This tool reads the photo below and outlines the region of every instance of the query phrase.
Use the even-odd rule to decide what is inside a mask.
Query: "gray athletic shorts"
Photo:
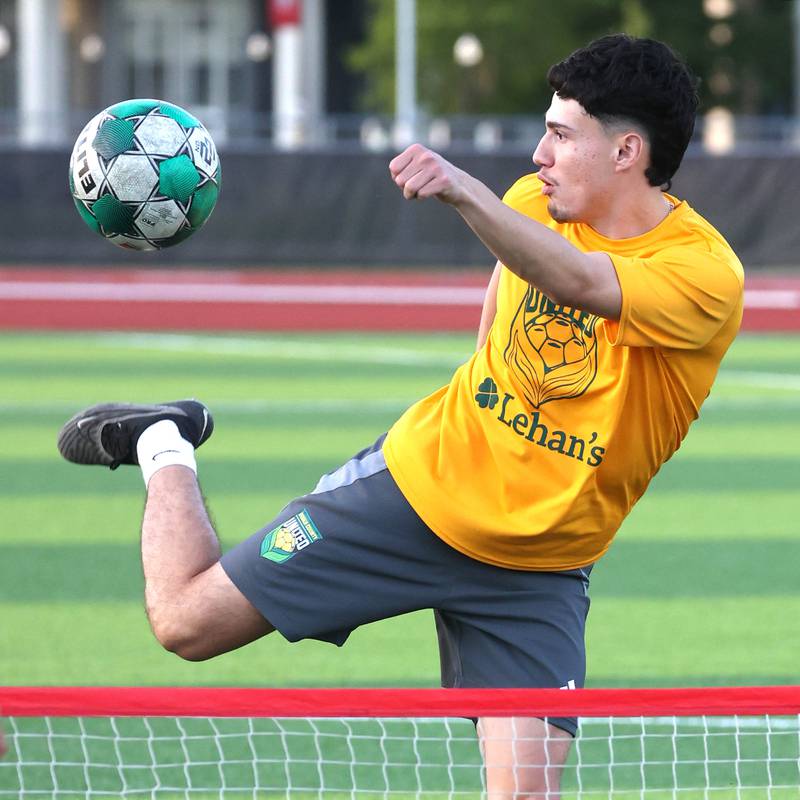
[[[533,572],[500,568],[469,558],[444,543],[422,521],[399,490],[387,468],[381,448],[383,437],[334,472],[322,477],[313,492],[289,503],[273,521],[222,557],[224,571],[261,614],[288,640],[316,639],[342,645],[354,629],[363,624],[422,609],[434,609],[440,651],[441,681],[444,687],[503,687],[582,688],[585,675],[584,626],[589,607],[588,588],[590,567],[563,572]],[[575,735],[577,721],[569,717],[547,720]]]

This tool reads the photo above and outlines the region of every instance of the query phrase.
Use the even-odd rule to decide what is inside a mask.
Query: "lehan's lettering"
[[[517,411],[514,406],[515,396],[505,392],[500,407],[500,412],[496,419],[526,441],[567,457],[586,463],[589,467],[597,467],[602,463],[606,448],[597,443],[598,437],[597,432],[592,432],[587,439],[558,429],[551,429],[541,421],[541,415],[538,410],[533,412]]]

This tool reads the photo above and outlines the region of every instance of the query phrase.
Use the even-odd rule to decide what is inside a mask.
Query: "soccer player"
[[[76,415],[61,432],[60,449],[68,459],[83,463],[140,464],[147,488],[142,537],[147,613],[158,641],[186,659],[207,659],[277,630],[291,641],[311,637],[341,645],[357,625],[422,608],[435,609],[444,687],[581,687],[585,679],[584,635],[590,571],[658,469],[678,448],[711,388],[721,359],[739,329],[744,277],[739,261],[721,235],[690,206],[667,192],[692,134],[697,104],[695,81],[679,58],[663,43],[614,34],[593,42],[552,67],[547,76],[554,93],[533,159],[539,171],[521,178],[500,201],[485,185],[423,146],[414,144],[390,162],[390,175],[406,199],[435,198],[453,207],[498,260],[486,293],[476,352],[444,387],[412,406],[388,432],[231,551],[222,556],[197,483],[194,450],[211,435],[212,420],[200,402],[184,401],[157,406],[99,405]],[[477,721],[490,799],[558,797],[559,774],[577,726],[575,719],[483,719]]]

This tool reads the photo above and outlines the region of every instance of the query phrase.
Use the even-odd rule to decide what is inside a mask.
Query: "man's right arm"
[[[479,326],[476,349],[479,350],[483,347],[487,340],[489,331],[495,318],[497,306],[497,293],[500,276],[502,268],[502,264],[498,261],[495,267],[489,282],[484,299]]]
[[[602,252],[584,252],[558,233],[506,204],[478,179],[459,169],[439,155],[415,143],[390,161],[390,172],[396,185],[401,188],[406,199],[435,197],[453,206],[494,256],[516,275],[545,294],[554,303],[580,309],[610,320],[619,320],[622,307],[622,295],[615,269],[609,254]]]

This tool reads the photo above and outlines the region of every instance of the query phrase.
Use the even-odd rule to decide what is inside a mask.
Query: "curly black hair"
[[[597,39],[551,67],[547,75],[548,82],[561,99],[575,99],[592,116],[606,127],[620,123],[633,124],[642,129],[650,144],[650,163],[644,173],[650,184],[670,189],[671,179],[679,167],[693,132],[698,103],[697,81],[685,63],[670,47],[660,41],[621,34],[613,34]]]

